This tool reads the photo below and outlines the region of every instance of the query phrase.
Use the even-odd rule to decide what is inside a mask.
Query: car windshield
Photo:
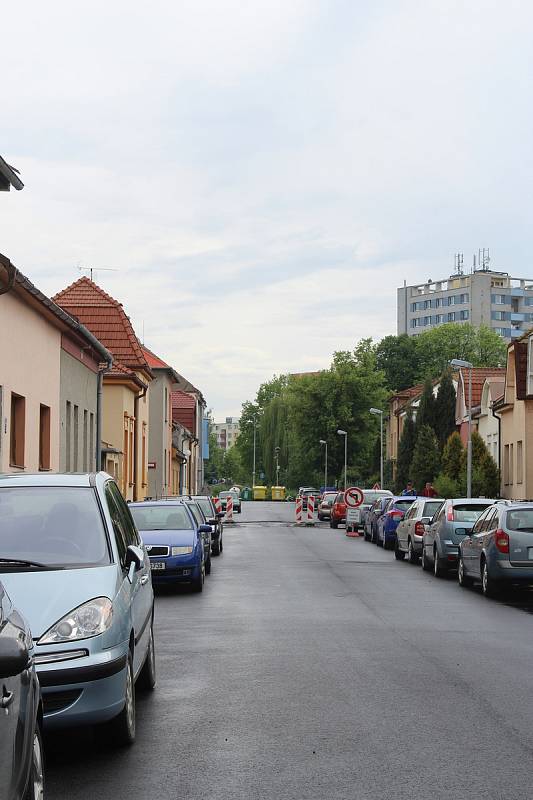
[[[524,530],[527,531],[533,531],[533,508],[523,509],[510,511],[507,513],[506,526],[509,530],[516,531]]]
[[[316,489],[310,489],[312,488],[308,489],[302,490],[302,496],[315,496],[320,494],[320,492]]]
[[[111,564],[109,545],[94,489],[87,487],[28,486],[4,488],[0,489],[0,560],[25,560],[59,568],[72,568],[93,567]],[[11,570],[16,566],[2,561],[0,571]]]
[[[236,492],[226,491],[222,491],[224,492],[220,492],[219,496],[221,499],[225,499],[230,496],[234,499],[239,499],[239,494]]]
[[[442,499],[437,501],[430,501],[425,503],[422,516],[427,517],[433,517],[435,513],[442,505]]]
[[[455,505],[453,508],[453,517],[455,522],[475,522],[481,514],[491,503],[486,503],[484,504],[476,504],[472,505],[468,504]]]
[[[213,517],[213,511],[210,499],[206,497],[197,497],[196,501],[206,517],[209,518]]]
[[[139,531],[170,530],[183,530],[192,529],[192,521],[184,506],[180,505],[157,505],[130,506],[130,510]]]
[[[329,505],[333,505],[334,499],[335,501],[336,494],[332,493],[327,493],[329,494],[325,494],[323,498],[323,502],[327,503]]]

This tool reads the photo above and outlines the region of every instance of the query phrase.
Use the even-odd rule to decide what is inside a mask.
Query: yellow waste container
[[[253,489],[253,499],[256,500],[264,500],[266,499],[267,487],[265,486],[254,486]]]
[[[275,501],[284,501],[286,496],[286,488],[283,486],[272,486],[271,492],[272,500]]]

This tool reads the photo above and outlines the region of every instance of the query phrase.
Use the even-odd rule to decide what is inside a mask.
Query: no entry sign
[[[346,505],[352,508],[357,508],[363,503],[364,497],[363,492],[360,488],[356,487],[351,487],[346,490],[345,495],[345,501]]]

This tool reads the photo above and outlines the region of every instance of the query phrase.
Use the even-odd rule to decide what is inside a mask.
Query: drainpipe
[[[139,414],[138,410],[139,408],[139,401],[146,395],[148,387],[146,384],[141,393],[134,398],[134,478],[133,497],[134,501],[139,500],[139,476],[138,453]]]
[[[497,420],[498,424],[498,469],[501,470],[501,445],[502,447],[501,438],[501,418],[496,412],[493,406],[491,406],[491,412],[493,417]]]

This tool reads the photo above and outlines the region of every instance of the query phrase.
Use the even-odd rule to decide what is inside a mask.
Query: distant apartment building
[[[230,449],[235,443],[240,431],[240,419],[236,417],[227,417],[224,423],[213,423],[211,428],[213,433],[217,436],[217,445],[224,450]]]
[[[397,290],[397,333],[414,336],[440,325],[451,322],[469,322],[475,326],[484,324],[492,328],[508,342],[519,337],[533,325],[533,279],[513,278],[507,273],[478,268],[469,274],[457,273],[444,280],[434,281],[430,279],[425,283],[402,287]]]

